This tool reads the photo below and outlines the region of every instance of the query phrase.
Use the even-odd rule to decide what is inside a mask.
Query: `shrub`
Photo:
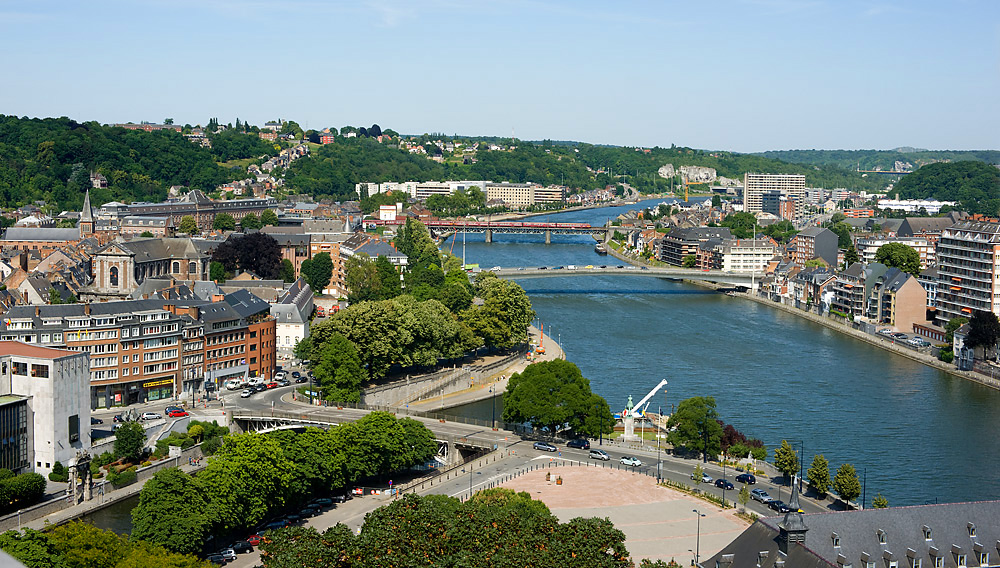
[[[49,474],[48,477],[50,481],[59,482],[67,482],[69,478],[68,471],[58,460],[53,465],[52,470]]]
[[[108,477],[108,481],[117,486],[121,487],[132,483],[137,480],[137,470],[136,466],[131,466],[117,473],[113,468]]]
[[[216,453],[222,445],[222,441],[221,437],[213,437],[207,439],[202,443],[201,450],[204,455],[212,455]]]
[[[148,467],[153,464],[151,462],[147,460],[142,462],[141,467]]]

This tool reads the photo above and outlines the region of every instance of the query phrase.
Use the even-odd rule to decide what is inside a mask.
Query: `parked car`
[[[491,268],[490,271],[498,271],[502,270],[500,266],[495,266]]]
[[[620,464],[633,467],[638,467],[643,465],[641,461],[635,457],[625,456],[620,459]]]
[[[590,449],[590,441],[583,439],[573,439],[566,443],[567,447],[575,448],[580,449]]]
[[[92,425],[103,424],[103,420],[99,418],[91,417],[91,423]]]
[[[231,562],[236,560],[237,556],[235,551],[231,548],[227,548],[227,549],[220,551],[220,555],[225,558],[227,562]]]
[[[767,502],[767,506],[772,509],[780,513],[783,513],[791,511],[790,507],[781,500],[772,500]]]
[[[170,412],[168,416],[172,418],[177,418],[189,416],[188,412],[182,409],[177,409]]]
[[[735,481],[746,484],[755,484],[756,480],[754,475],[749,473],[743,473],[736,476]]]
[[[291,385],[291,383],[288,379],[284,378],[286,379],[281,379],[277,381],[278,385],[282,387]]]
[[[772,499],[766,491],[760,488],[751,490],[751,498],[762,503],[769,503]]]
[[[699,480],[693,472],[690,479],[695,480],[701,483],[713,483],[713,478],[706,473],[702,472]]]
[[[715,481],[714,485],[719,488],[722,488],[728,490],[734,490],[734,485],[730,482],[724,478],[720,478]]]
[[[220,565],[225,565],[227,562],[223,556],[219,554],[213,554],[206,557],[206,561],[212,564]]]
[[[305,507],[301,510],[300,514],[302,518],[306,518],[314,516],[320,512],[321,508],[315,505],[310,505]]]
[[[113,423],[120,423],[124,422],[124,420],[121,414],[119,414],[113,416]]]
[[[293,378],[297,378],[301,376],[301,373],[298,371],[293,371],[291,375],[292,375]]]
[[[236,541],[230,547],[235,553],[240,554],[244,553],[253,552],[254,548],[249,542],[243,541]]]
[[[551,452],[556,452],[557,448],[553,445],[545,442],[536,442],[532,445],[534,449],[539,450]]]
[[[183,408],[179,406],[175,405],[169,405],[171,406],[167,406],[164,410],[164,415],[169,415],[171,411],[178,410],[183,410]]]
[[[277,388],[279,385],[277,382],[273,381],[271,382],[270,382],[265,385],[266,389],[270,390],[271,389]]]
[[[247,398],[251,397],[254,393],[255,391],[249,388],[242,390],[240,397],[241,395],[241,398]]]
[[[251,534],[246,540],[246,542],[252,546],[258,546],[261,538],[259,534]]]
[[[308,378],[306,377],[301,376],[294,379],[296,384],[300,384],[308,382]]]
[[[324,508],[332,506],[334,501],[328,498],[319,498],[312,501],[311,506],[320,508]]]
[[[285,519],[288,525],[295,525],[299,524],[302,520],[301,516],[297,514],[289,514]]]
[[[280,520],[273,521],[265,525],[262,529],[262,531],[267,531],[276,530],[287,527],[288,523],[283,519],[278,519]]]
[[[161,416],[154,412],[144,412],[140,417],[141,420],[156,420],[161,418]]]
[[[254,393],[255,392],[262,392],[266,390],[267,390],[267,386],[264,384],[258,384],[253,386]]]
[[[596,459],[606,461],[610,461],[610,456],[604,450],[596,449],[592,449],[589,453],[589,459]]]

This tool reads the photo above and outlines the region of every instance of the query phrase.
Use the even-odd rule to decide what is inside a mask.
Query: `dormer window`
[[[970,537],[976,537],[976,527],[974,523],[969,522],[967,525],[968,531]]]
[[[836,533],[832,533],[831,538],[832,542],[832,546],[835,548],[839,548],[841,546],[840,539],[839,535]]]
[[[925,540],[932,540],[932,532],[929,526],[924,525],[922,528],[923,536]]]
[[[881,529],[877,530],[877,535],[879,544],[886,544],[886,538],[887,536],[885,531]]]

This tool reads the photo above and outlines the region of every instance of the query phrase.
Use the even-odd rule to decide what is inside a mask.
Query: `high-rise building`
[[[970,318],[975,311],[989,311],[1000,315],[1000,261],[1000,221],[995,220],[972,220],[960,221],[943,231],[937,246],[937,255],[939,282],[937,296],[937,319],[941,324],[957,317]]]
[[[746,211],[753,213],[762,212],[763,196],[766,192],[776,191],[785,196],[798,199],[800,209],[804,204],[806,197],[805,176],[800,174],[764,174],[746,173],[744,181],[744,199]]]

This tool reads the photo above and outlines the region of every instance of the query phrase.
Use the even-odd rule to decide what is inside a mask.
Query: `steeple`
[[[86,192],[83,207],[78,225],[80,231],[81,237],[84,237],[93,234],[94,230],[94,221],[90,198],[88,189]]]
[[[800,509],[798,495],[798,476],[796,476],[793,481],[792,493],[789,505],[790,511],[786,513],[783,520],[778,526],[780,531],[778,539],[779,549],[782,553],[787,554],[788,552],[789,543],[795,543],[804,544],[808,528],[805,524]]]

